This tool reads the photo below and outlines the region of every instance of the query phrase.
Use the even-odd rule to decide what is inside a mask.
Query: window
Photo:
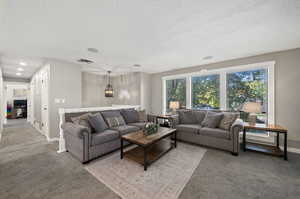
[[[264,123],[267,121],[268,105],[268,81],[267,83],[268,78],[267,69],[260,69],[258,70],[252,70],[239,72],[227,73],[227,105],[228,109],[233,110],[241,110],[244,103],[247,102],[259,102],[262,106],[262,113],[257,115],[257,123]],[[246,120],[248,114],[245,114],[241,117],[245,117],[242,119]]]
[[[267,122],[272,123],[275,121],[274,112],[274,68],[275,62],[266,62],[240,66],[224,68],[220,69],[204,70],[198,72],[187,74],[183,74],[163,77],[163,113],[167,113],[171,111],[169,105],[172,100],[180,103],[180,108],[209,109],[234,110],[236,111],[241,110],[244,103],[249,101],[256,102],[260,102],[262,106],[262,113],[258,114],[257,121],[261,123]],[[243,119],[247,118],[247,115],[242,115]]]
[[[186,78],[182,78],[180,79],[176,79],[166,80],[166,91],[165,89],[166,95],[166,99],[165,97],[166,103],[166,112],[168,113],[172,111],[169,107],[170,103],[170,102],[174,101],[179,102],[179,108],[186,108]]]
[[[197,109],[219,109],[220,107],[220,75],[209,75],[205,76],[198,76],[192,77],[192,108]]]

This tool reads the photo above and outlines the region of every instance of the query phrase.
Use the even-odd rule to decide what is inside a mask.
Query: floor
[[[84,169],[81,164],[67,153],[57,154],[57,143],[47,143],[43,137],[27,123],[21,125],[11,126],[5,128],[0,146],[0,198],[12,199],[21,198],[35,199],[36,198],[53,198],[57,199],[66,198],[70,198],[74,199],[81,198],[106,198],[111,199],[119,197],[102,183],[98,181]],[[274,199],[279,198],[298,199],[300,194],[300,154],[289,153],[289,161],[284,161],[283,159],[252,152],[241,152],[239,156],[233,156],[229,153],[212,149],[208,149],[206,153],[186,186],[179,197],[182,199],[189,198],[214,199],[240,198],[247,199],[270,198]]]

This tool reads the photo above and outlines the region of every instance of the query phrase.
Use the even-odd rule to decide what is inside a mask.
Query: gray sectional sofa
[[[124,109],[120,110],[113,110],[96,112],[74,113],[65,113],[65,122],[62,126],[66,143],[66,149],[76,158],[83,163],[85,163],[91,160],[120,148],[120,136],[129,133],[143,129],[147,121],[147,117],[140,115],[145,114],[132,109]]]
[[[83,163],[89,162],[91,160],[120,148],[120,136],[143,129],[148,121],[153,121],[156,119],[148,116],[143,112],[139,112],[133,109],[124,109],[120,110],[113,110],[96,112],[74,113],[65,113],[65,122],[62,126],[66,143],[66,149],[76,158]],[[173,118],[171,127],[177,129],[177,139],[183,141],[212,147],[232,152],[236,156],[239,152],[239,133],[243,128],[243,123],[238,119],[238,114],[230,112],[223,112],[196,110],[178,110],[178,115]],[[129,143],[123,143],[126,145]]]
[[[239,115],[238,113],[232,112],[209,111],[203,110],[178,110],[178,115],[174,118],[173,122],[172,127],[177,129],[177,139],[183,141],[202,145],[220,149],[225,150],[230,152],[234,155],[238,155],[240,147],[239,140],[239,134],[243,128],[243,124],[242,120],[238,119]]]

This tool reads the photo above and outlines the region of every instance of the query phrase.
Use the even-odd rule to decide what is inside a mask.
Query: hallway
[[[28,123],[5,127],[0,144],[0,198],[11,199],[24,199],[71,198],[119,198],[104,185],[96,180],[93,176],[88,173],[77,160],[73,159],[69,154],[65,153],[58,154],[57,151],[58,142],[47,142],[45,138]]]
[[[27,146],[41,142],[46,141],[45,137],[42,135],[31,126],[26,120],[27,119],[12,119],[7,121],[7,124],[4,125],[4,131],[2,132],[2,136],[0,144],[0,150],[5,148],[8,150],[12,150],[16,148]]]

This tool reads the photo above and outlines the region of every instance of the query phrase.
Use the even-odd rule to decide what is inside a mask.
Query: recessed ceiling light
[[[138,64],[134,64],[133,66],[139,68],[137,67],[141,67],[142,66]]]
[[[19,71],[24,71],[24,69],[20,67],[16,69]]]
[[[213,56],[207,56],[203,57],[203,60],[208,60],[213,58]]]
[[[87,50],[90,52],[94,53],[98,53],[99,52],[98,49],[94,48],[88,48]]]
[[[27,63],[25,62],[20,62],[19,64],[23,66],[27,66]]]
[[[22,74],[19,72],[16,73],[17,76],[21,76]]]

